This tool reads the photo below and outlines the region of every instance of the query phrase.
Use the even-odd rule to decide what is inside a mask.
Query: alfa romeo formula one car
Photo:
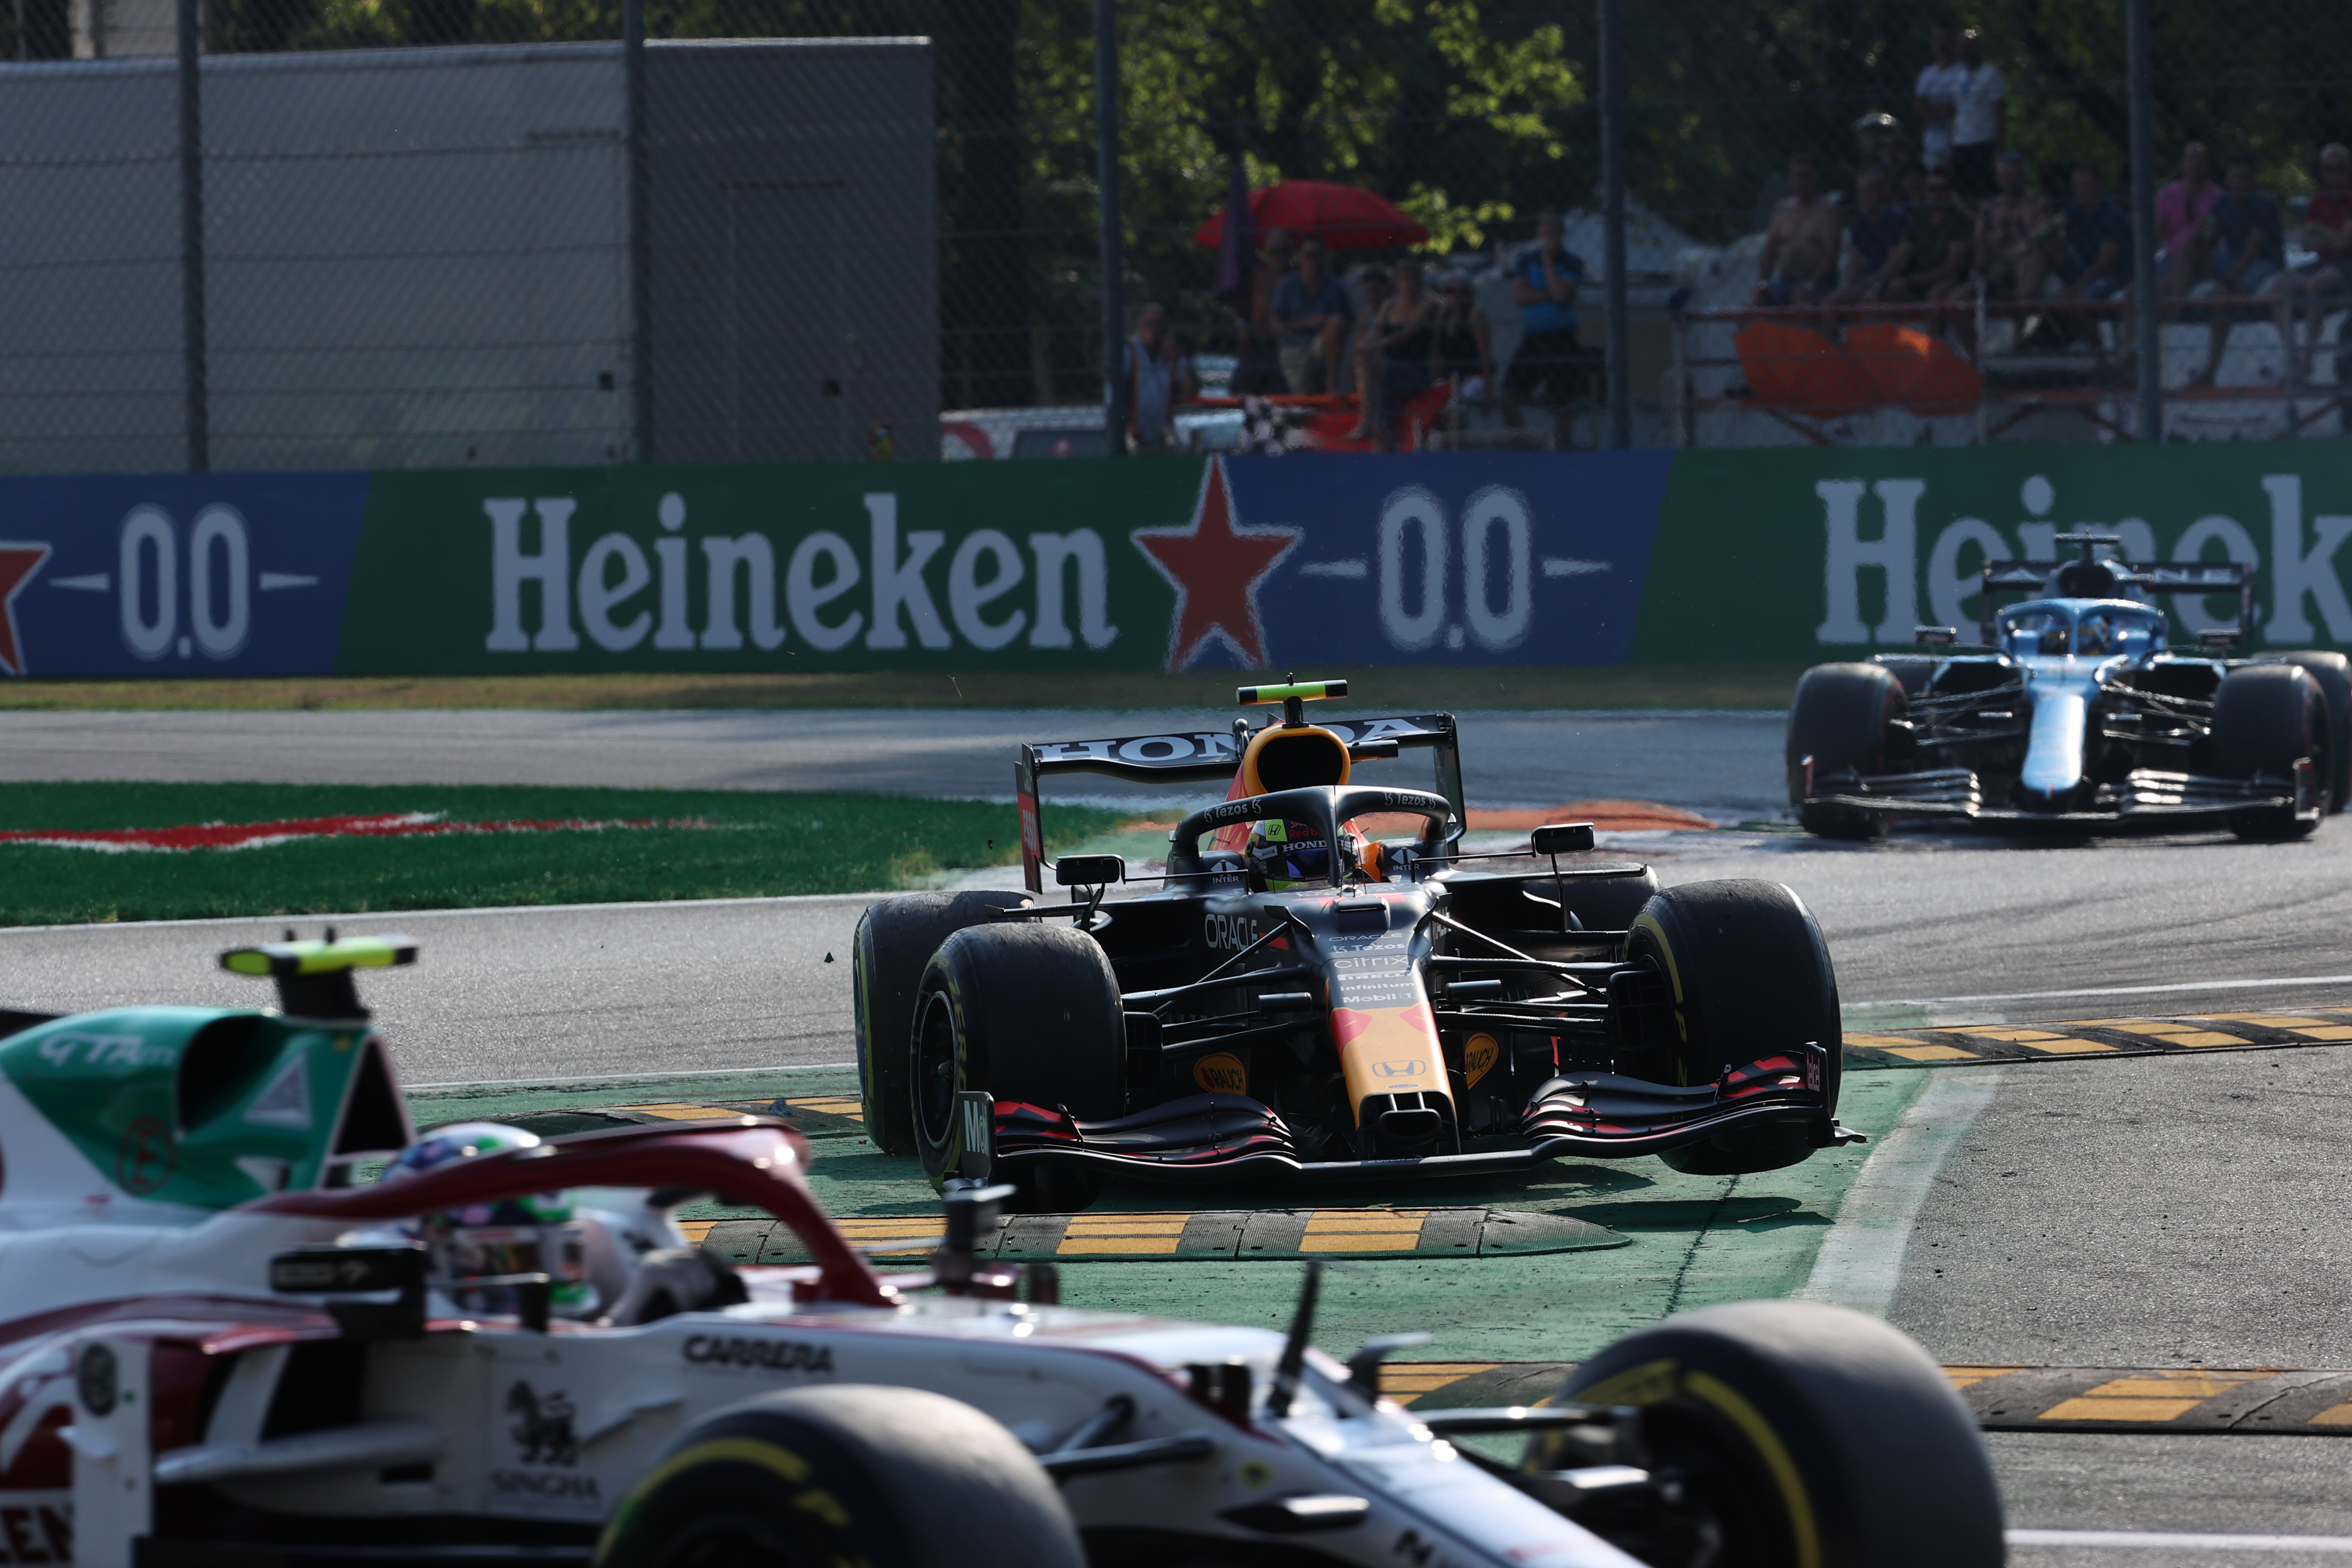
[[[2235,563],[2133,566],[2098,553],[2121,542],[2117,535],[2084,532],[2058,536],[2081,552],[2070,562],[1989,562],[1983,569],[1981,644],[1963,648],[1953,627],[1919,627],[1921,641],[1942,651],[1816,667],[1801,679],[1785,740],[1789,795],[1805,829],[1826,837],[1871,838],[1899,816],[2055,822],[2075,826],[2207,819],[2250,839],[2301,837],[2352,798],[2352,663],[2331,650],[2233,658],[2252,641],[2252,604],[2250,569]],[[2221,596],[2238,601],[2238,624],[2205,631],[2195,649],[2168,647],[2167,615],[2151,595]],[[2000,610],[1998,596],[2020,591],[2032,597]]]
[[[868,1132],[886,1152],[919,1152],[936,1184],[1003,1179],[1033,1207],[1082,1208],[1109,1172],[1173,1178],[1404,1176],[1498,1173],[1567,1154],[1612,1159],[1655,1153],[1685,1172],[1724,1173],[1774,1169],[1857,1136],[1836,1124],[1841,1040],[1834,971],[1816,922],[1793,892],[1775,883],[1726,880],[1662,889],[1645,866],[1560,868],[1559,857],[1592,848],[1589,824],[1540,827],[1528,854],[1467,855],[1456,724],[1446,713],[1312,725],[1302,703],[1346,693],[1339,681],[1242,689],[1241,703],[1283,705],[1262,727],[1024,746],[1016,770],[1027,892],[900,897],[870,907],[855,939],[857,1047]],[[1118,855],[1065,856],[1051,868],[1071,900],[1045,904],[1039,783],[1072,773],[1230,786],[1173,826],[1159,888],[1134,898],[1105,899],[1129,874]],[[1350,784],[1356,763],[1431,752],[1436,791]]]
[[[929,1269],[879,1276],[821,1212],[803,1179],[806,1144],[783,1122],[746,1117],[541,1140],[483,1123],[413,1138],[382,1046],[359,1007],[350,970],[414,956],[413,943],[282,943],[227,954],[232,968],[279,976],[282,1011],[144,1007],[0,1023],[0,1548],[6,1561],[102,1567],[523,1563],[633,1568],[1042,1568],[1195,1563],[1601,1568],[1718,1563],[1997,1565],[2002,1558],[2000,1505],[1980,1441],[1936,1366],[1892,1329],[1834,1308],[1758,1302],[1670,1319],[1592,1357],[1545,1407],[1407,1413],[1377,1394],[1382,1340],[1341,1364],[1311,1348],[1313,1273],[1290,1333],[1065,1309],[1051,1266],[1003,1267],[980,1246],[1002,1188],[955,1194]],[[763,1209],[800,1238],[811,1265],[738,1269],[679,1245],[672,1210],[699,1194]],[[1470,1445],[1499,1436],[1520,1452],[1492,1458]],[[354,1168],[375,1155],[397,1156],[373,1182]]]

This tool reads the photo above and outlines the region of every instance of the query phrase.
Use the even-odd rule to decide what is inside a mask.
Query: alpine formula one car
[[[886,1152],[919,1152],[935,1184],[1006,1180],[1030,1206],[1082,1208],[1108,1173],[1215,1180],[1254,1175],[1390,1178],[1507,1171],[1567,1154],[1613,1159],[1655,1153],[1687,1173],[1725,1173],[1775,1169],[1857,1136],[1836,1124],[1841,1040],[1835,975],[1817,923],[1793,892],[1775,883],[1723,880],[1663,889],[1643,865],[1560,868],[1559,857],[1592,848],[1589,824],[1539,827],[1528,853],[1467,854],[1456,725],[1445,713],[1311,725],[1302,703],[1346,693],[1336,681],[1242,689],[1241,703],[1284,706],[1262,727],[1024,746],[1016,768],[1027,892],[908,896],[870,906],[856,937],[856,1038],[867,1131]],[[1173,826],[1158,889],[1109,901],[1129,871],[1117,855],[1064,856],[1051,868],[1071,901],[1045,904],[1039,783],[1073,773],[1231,786]],[[1356,763],[1431,752],[1437,791],[1350,784]]]
[[[804,1184],[805,1142],[783,1122],[747,1117],[555,1138],[481,1123],[413,1138],[381,1044],[359,1008],[350,969],[414,956],[401,939],[275,944],[226,955],[233,968],[278,974],[282,1011],[146,1007],[0,1023],[0,1554],[98,1568],[530,1562],[629,1567],[1049,1568],[1197,1563],[1598,1568],[1718,1563],[1997,1565],[2003,1538],[1992,1475],[1967,1413],[1927,1358],[1885,1325],[1828,1307],[1756,1302],[1675,1318],[1599,1352],[1543,1407],[1406,1413],[1377,1394],[1383,1340],[1342,1364],[1311,1349],[1313,1273],[1290,1333],[1065,1309],[1051,1265],[1002,1266],[980,1246],[1003,1188],[955,1194],[929,1269],[883,1277],[835,1229]],[[762,1209],[798,1237],[812,1264],[737,1268],[682,1245],[671,1211],[698,1194]],[[1470,1447],[1478,1435],[1519,1442],[1516,1458]],[[354,1166],[388,1153],[392,1168],[363,1183]]]
[[[2221,822],[2249,840],[2301,837],[2352,798],[2352,663],[2332,650],[2232,658],[2228,650],[2251,646],[2252,606],[2251,569],[2236,563],[2133,566],[2098,552],[2120,543],[2116,535],[2084,532],[2057,536],[2082,552],[2073,562],[1988,562],[1983,569],[1981,644],[1963,648],[1953,627],[1919,627],[1920,640],[1943,651],[1815,667],[1801,679],[1793,700],[1785,748],[1790,797],[1805,829],[1831,838],[1874,837],[1894,819],[1909,816],[2063,823],[2078,829],[2121,823]],[[2168,647],[2167,616],[2152,595],[2203,598],[2225,594],[2238,601],[2238,624],[2205,630],[2196,649]],[[1998,595],[2022,591],[2032,598],[2000,610]]]

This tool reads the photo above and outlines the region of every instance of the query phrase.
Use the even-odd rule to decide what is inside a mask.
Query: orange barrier
[[[1782,321],[1758,319],[1738,331],[1734,345],[1756,401],[1827,417],[1856,412],[1876,402],[1902,406],[1922,415],[1967,412],[1977,407],[1984,388],[1981,374],[1948,342],[1915,328],[1885,321],[1859,322],[1849,328],[1843,345],[1817,330]]]
[[[1948,342],[1911,327],[1884,321],[1855,323],[1846,332],[1845,353],[1878,402],[1902,406],[1922,416],[1973,412],[1982,398],[1984,381],[1981,373]]]
[[[1734,346],[1756,401],[1793,408],[1822,418],[1859,412],[1873,401],[1871,391],[1858,367],[1834,341],[1816,330],[1773,320],[1756,320],[1740,329]]]

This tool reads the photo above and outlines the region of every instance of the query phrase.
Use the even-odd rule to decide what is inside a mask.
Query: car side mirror
[[[1591,851],[1595,844],[1593,825],[1590,823],[1541,826],[1533,831],[1530,839],[1532,854],[1548,857]]]
[[[1127,879],[1123,857],[1112,854],[1064,856],[1055,862],[1055,873],[1057,885],[1092,887],[1123,882]]]
[[[2237,627],[2218,627],[2200,630],[2199,637],[2200,647],[2218,650],[2234,647],[2240,640],[2240,633]]]
[[[1957,643],[1957,628],[1950,626],[1919,626],[1915,627],[1915,641],[1919,645],[1936,647],[1950,647]]]

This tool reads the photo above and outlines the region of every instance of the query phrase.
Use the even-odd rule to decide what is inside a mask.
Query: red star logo
[[[17,677],[26,674],[26,663],[18,638],[14,603],[20,591],[49,556],[49,544],[0,541],[0,669]]]
[[[1258,584],[1302,537],[1299,529],[1241,527],[1234,517],[1223,459],[1213,458],[1207,466],[1194,515],[1187,529],[1137,530],[1131,537],[1177,591],[1177,604],[1169,647],[1168,669],[1181,671],[1195,660],[1212,637],[1221,637],[1250,669],[1267,668],[1268,661],[1256,599]]]

